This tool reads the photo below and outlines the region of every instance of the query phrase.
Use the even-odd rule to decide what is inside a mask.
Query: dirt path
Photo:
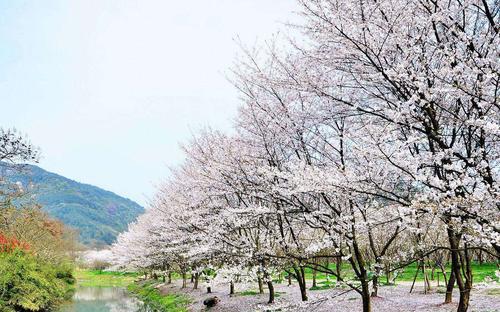
[[[347,311],[352,312],[361,311],[361,300],[359,295],[353,291],[345,293],[347,289],[336,289],[308,291],[309,303],[304,306],[300,300],[298,285],[287,286],[282,284],[276,286],[276,290],[279,294],[275,304],[267,304],[267,294],[259,295],[241,295],[229,296],[229,287],[225,285],[214,286],[212,294],[207,294],[205,287],[198,290],[192,290],[192,284],[188,284],[188,288],[180,290],[180,281],[176,282],[170,285],[164,285],[159,288],[164,293],[181,293],[189,295],[194,301],[191,307],[191,311],[207,311],[203,305],[203,300],[212,296],[220,297],[220,303],[208,311],[219,312],[252,311],[272,311],[288,307],[289,311],[316,311],[320,312],[333,311]],[[381,297],[373,298],[372,307],[373,312],[384,312],[437,311],[442,312],[455,311],[457,306],[458,292],[454,291],[454,303],[443,305],[444,294],[436,292],[435,288],[431,293],[423,295],[423,285],[417,285],[413,293],[409,294],[410,286],[405,283],[397,286],[383,286],[379,291]],[[472,294],[470,311],[476,312],[489,312],[500,311],[500,284],[493,288],[475,289]],[[236,293],[246,290],[236,287]]]

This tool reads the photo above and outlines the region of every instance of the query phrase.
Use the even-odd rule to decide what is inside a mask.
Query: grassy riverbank
[[[135,294],[138,298],[144,302],[149,306],[159,311],[180,312],[188,312],[188,307],[191,302],[190,298],[184,295],[176,294],[164,294],[157,288],[158,282],[154,281],[147,281],[143,282],[134,283],[130,284],[127,288],[131,293]]]
[[[149,306],[159,311],[180,312],[187,312],[191,299],[187,296],[175,294],[162,294],[160,290],[154,287],[158,285],[158,281],[137,281],[139,274],[131,272],[117,272],[96,270],[76,269],[75,276],[77,280],[77,285],[87,287],[122,287],[127,289],[127,290]]]
[[[126,287],[134,282],[138,275],[137,273],[121,272],[104,271],[100,270],[95,270],[77,269],[75,272],[75,276],[77,280],[77,285],[87,287]]]

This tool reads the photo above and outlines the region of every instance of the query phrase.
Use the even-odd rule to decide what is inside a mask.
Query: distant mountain
[[[21,170],[4,163],[0,163],[0,176],[5,176],[9,182],[20,182],[25,186],[29,185],[37,201],[49,215],[78,230],[81,242],[87,245],[96,245],[111,244],[119,233],[127,229],[127,225],[143,212],[144,208],[135,202],[95,186],[81,183],[47,171],[37,166],[31,165],[23,165]]]

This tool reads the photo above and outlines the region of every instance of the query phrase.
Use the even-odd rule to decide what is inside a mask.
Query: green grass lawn
[[[77,269],[75,272],[75,276],[77,280],[77,285],[87,287],[126,287],[130,284],[134,282],[138,275],[137,273],[112,272],[108,271],[92,270]]]
[[[481,265],[475,262],[472,266],[474,283],[483,282],[486,277],[488,276],[495,280],[496,280],[495,272],[498,266],[494,263],[484,263]],[[412,281],[415,275],[417,268],[417,264],[414,263],[401,270],[398,274],[396,281]],[[349,264],[343,264],[341,270],[343,275],[349,278],[354,278],[354,274]],[[305,272],[307,280],[312,280],[313,276],[312,269],[306,267]],[[326,274],[317,271],[317,280],[319,281],[326,280]],[[440,269],[436,268],[435,270],[434,277],[436,280],[438,273],[440,276],[440,281],[444,281],[442,274]],[[423,281],[424,276],[421,270],[417,276],[417,281]],[[336,265],[331,263],[328,268],[335,271]],[[428,277],[431,278],[431,268],[427,267]],[[446,271],[449,276],[451,268],[448,264]],[[332,275],[330,275],[329,280],[334,281],[337,279]],[[381,282],[385,283],[385,276],[381,276]]]
[[[256,290],[246,290],[244,291],[243,291],[236,293],[236,295],[241,296],[250,296],[259,295],[259,292]]]
[[[312,286],[308,289],[311,290],[323,290],[332,288],[336,287],[336,283],[337,284],[335,280],[328,280],[324,279],[326,280],[318,280],[316,286]],[[342,288],[343,288],[347,287],[344,285],[339,286]]]
[[[474,283],[483,282],[487,276],[495,280],[495,272],[497,269],[497,265],[494,263],[484,263],[481,265],[477,263],[472,264],[473,279]],[[396,281],[412,281],[415,275],[417,268],[417,264],[415,263],[403,269],[405,270],[397,276]],[[436,269],[434,274],[434,278],[437,279],[438,273],[440,276],[440,280],[444,282],[443,276],[440,269]],[[417,276],[417,281],[423,281],[424,276],[421,270]],[[449,272],[451,271],[451,267],[449,264],[446,268],[447,275],[449,276]],[[427,272],[430,279],[431,277],[431,268],[427,268]]]
[[[251,296],[260,295],[259,291],[257,290],[244,290],[246,291],[237,292],[236,295],[239,296]],[[275,291],[275,298],[277,298],[281,296],[285,292],[279,292]],[[264,289],[266,295],[268,292],[267,288]]]
[[[178,294],[170,294],[162,295],[159,290],[155,288],[156,282],[151,281],[143,283],[134,283],[130,284],[127,288],[130,292],[135,294],[137,296],[149,306],[153,308],[156,311],[183,312],[187,312],[189,304],[191,303],[191,299],[187,296]]]

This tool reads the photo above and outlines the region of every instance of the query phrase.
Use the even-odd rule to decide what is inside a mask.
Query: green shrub
[[[72,276],[72,268],[70,264],[51,264],[28,252],[18,250],[8,253],[0,253],[0,311],[42,311],[49,310],[67,298],[74,280]]]

